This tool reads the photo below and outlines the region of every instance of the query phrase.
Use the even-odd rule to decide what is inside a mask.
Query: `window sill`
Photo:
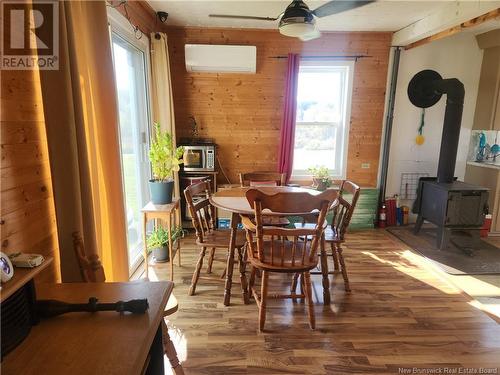
[[[311,176],[292,175],[290,178],[289,183],[292,183],[304,185],[310,185],[314,182]],[[330,176],[331,180],[335,182],[336,181],[341,181],[345,179],[345,177],[341,176]]]
[[[292,176],[289,182],[287,183],[292,184],[296,184],[306,188],[308,187],[312,187],[313,183],[312,179],[310,177],[298,176]],[[341,184],[341,183],[344,179],[345,178],[336,177],[332,177],[332,183],[330,187],[333,188],[340,188]]]

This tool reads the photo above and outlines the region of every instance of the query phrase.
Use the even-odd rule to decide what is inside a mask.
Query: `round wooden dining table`
[[[231,212],[231,232],[229,246],[229,251],[227,261],[224,300],[224,305],[228,306],[230,304],[232,281],[234,263],[235,243],[238,226],[241,220],[239,215],[253,215],[254,211],[248,202],[245,194],[250,189],[258,189],[263,192],[270,195],[282,192],[305,192],[315,196],[322,192],[313,189],[281,186],[272,187],[266,186],[256,186],[254,187],[241,187],[222,190],[215,193],[210,197],[210,203],[216,207]],[[245,264],[240,261],[239,269],[243,300],[246,305],[249,301],[247,282],[245,274]],[[267,211],[265,215],[274,216],[286,216],[291,214]]]

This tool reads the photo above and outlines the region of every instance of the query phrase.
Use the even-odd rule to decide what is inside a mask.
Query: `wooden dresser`
[[[164,374],[161,322],[165,307],[173,289],[173,282],[135,282],[133,283],[74,283],[37,285],[37,299],[54,299],[72,303],[86,303],[89,297],[97,297],[100,302],[113,302],[133,299],[148,298],[149,308],[145,314],[121,314],[116,312],[78,313],[71,313],[44,320],[32,328],[28,337],[17,347],[4,357],[1,367],[3,375],[34,374],[64,375],[113,374],[119,375]]]

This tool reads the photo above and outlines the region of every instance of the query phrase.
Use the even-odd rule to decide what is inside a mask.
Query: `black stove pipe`
[[[443,79],[437,72],[430,70],[425,70],[416,74],[412,79],[408,87],[408,95],[411,102],[416,106],[422,108],[427,108],[432,106],[438,102],[443,94],[447,94],[447,99],[443,127],[437,175],[437,181],[440,183],[449,183],[453,182],[459,139],[465,92],[463,84],[457,78],[449,79]]]
[[[437,92],[447,95],[446,107],[445,112],[437,174],[437,183],[449,183],[453,182],[455,168],[459,141],[465,91],[464,86],[458,79],[444,79],[432,83]]]

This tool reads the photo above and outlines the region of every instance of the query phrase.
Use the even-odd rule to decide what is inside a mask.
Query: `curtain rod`
[[[364,55],[339,55],[325,56],[321,56],[303,55],[305,56],[300,56],[301,59],[352,59],[356,61],[361,58],[370,58],[374,56]],[[271,56],[268,58],[279,59],[286,59],[289,57],[285,55],[279,55],[277,56]]]

